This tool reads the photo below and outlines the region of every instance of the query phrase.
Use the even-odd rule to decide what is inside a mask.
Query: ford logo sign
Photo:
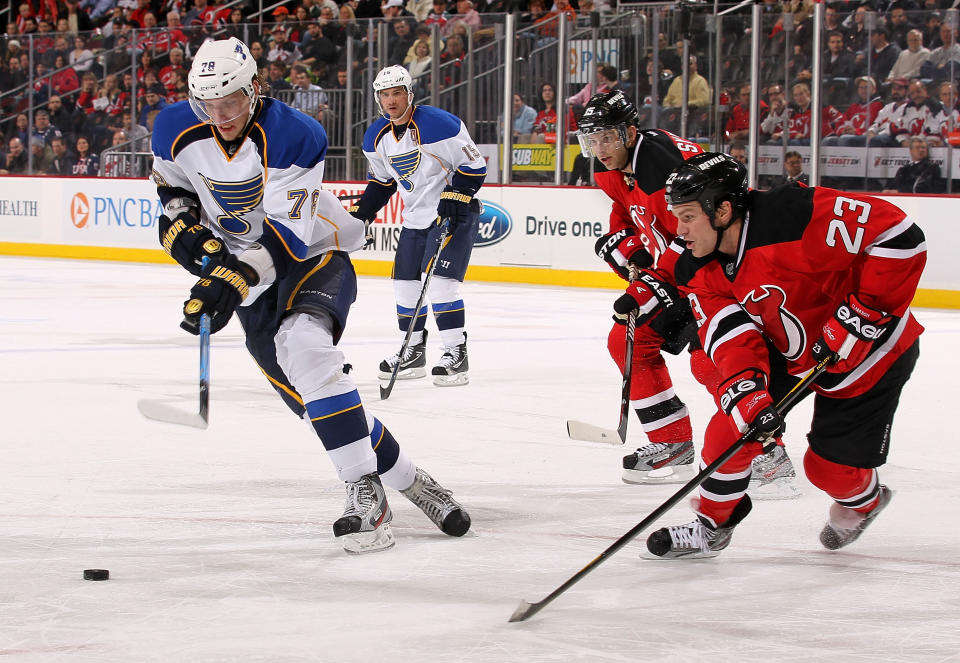
[[[474,244],[475,247],[489,246],[497,243],[504,239],[510,232],[512,228],[512,220],[510,215],[502,206],[482,200],[482,211],[479,217],[477,239]]]

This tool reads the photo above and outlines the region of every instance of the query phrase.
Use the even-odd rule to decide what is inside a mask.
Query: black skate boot
[[[445,347],[437,365],[433,367],[432,372],[434,379],[434,384],[440,386],[455,386],[464,385],[469,382],[468,371],[469,367],[466,342],[466,333],[464,333],[464,341],[455,347]]]
[[[382,380],[389,380],[396,365],[400,362],[400,367],[397,374],[397,379],[412,379],[426,377],[426,365],[425,356],[426,352],[427,330],[423,330],[421,342],[415,345],[407,345],[402,362],[398,352],[380,362],[378,378]]]
[[[729,545],[733,530],[749,513],[752,507],[749,496],[745,494],[737,504],[729,519],[719,527],[709,518],[701,514],[697,514],[697,519],[688,524],[663,528],[652,533],[647,540],[647,548],[650,553],[660,559],[701,558],[715,557],[722,550]]]

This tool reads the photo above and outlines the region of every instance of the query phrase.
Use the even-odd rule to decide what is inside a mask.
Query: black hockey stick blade
[[[427,271],[418,301],[414,310],[413,318],[410,322],[398,356],[402,359],[408,346],[414,329],[415,323],[425,299],[428,284],[433,274],[440,255],[445,245],[445,241],[450,233],[450,220],[446,217],[442,222],[444,226],[439,237],[438,246]],[[379,385],[380,399],[385,400],[390,396],[398,375],[401,361],[398,361],[392,371],[389,382],[386,387]]]
[[[758,438],[758,430],[754,425],[718,457],[645,518],[617,540],[579,571],[539,602],[531,603],[523,600],[508,621],[513,622],[523,621],[532,617],[635,538],[641,532],[671,509],[725,463],[747,442]],[[781,414],[790,408],[827,366],[835,360],[835,356],[831,355],[822,360],[783,397],[776,407]]]

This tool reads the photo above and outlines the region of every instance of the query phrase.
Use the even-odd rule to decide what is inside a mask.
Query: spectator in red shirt
[[[749,82],[741,85],[738,91],[738,102],[731,110],[725,129],[727,139],[732,141],[737,140],[747,140],[749,135],[749,121],[751,86]],[[759,118],[761,122],[768,110],[767,104],[761,98]]]
[[[531,143],[556,143],[557,115],[555,104],[556,95],[554,86],[550,83],[541,84],[540,95],[542,107],[535,119],[531,139]],[[567,110],[566,129],[567,133],[577,131],[578,127],[572,111],[568,106]]]

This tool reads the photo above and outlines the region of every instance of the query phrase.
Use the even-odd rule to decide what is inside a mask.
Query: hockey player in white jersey
[[[321,186],[327,142],[325,131],[316,120],[275,100],[262,97],[255,61],[241,41],[234,38],[204,43],[197,52],[188,77],[190,100],[168,106],[156,118],[152,143],[155,160],[153,175],[165,212],[158,220],[160,240],[165,250],[182,266],[199,278],[184,305],[182,327],[196,335],[202,314],[209,315],[212,334],[222,329],[236,312],[245,333],[247,349],[287,406],[311,425],[347,487],[347,507],[332,529],[346,551],[356,553],[386,549],[395,544],[389,523],[393,517],[382,484],[401,491],[449,536],[462,536],[470,527],[469,516],[445,489],[404,455],[385,425],[365,411],[355,384],[343,371],[343,355],[337,347],[356,293],[356,278],[348,253],[364,246],[364,225],[345,211],[337,199]]]
[[[389,66],[379,72],[372,86],[382,116],[366,130],[362,147],[369,164],[369,182],[360,200],[349,211],[369,224],[398,189],[404,204],[402,227],[395,256],[393,278],[400,331],[405,335],[410,324],[415,325],[403,357],[398,353],[380,362],[380,379],[388,380],[399,361],[398,380],[426,376],[426,331],[427,305],[414,312],[421,292],[421,277],[428,269],[444,224],[449,223],[450,233],[425,293],[431,304],[443,348],[442,355],[432,370],[435,385],[444,386],[462,385],[469,382],[464,303],[460,291],[477,233],[480,204],[474,197],[486,177],[486,163],[461,120],[443,109],[413,105],[412,78],[402,66]]]

